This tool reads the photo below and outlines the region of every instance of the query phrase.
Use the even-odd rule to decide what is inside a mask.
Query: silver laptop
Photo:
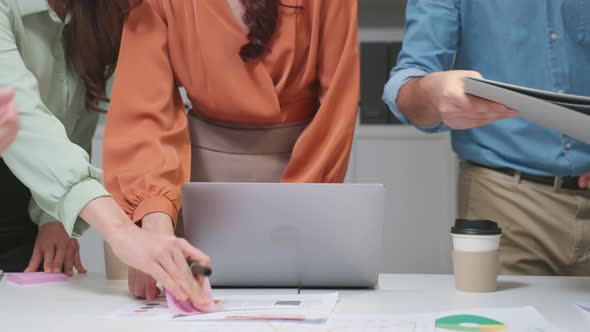
[[[385,202],[383,185],[374,184],[281,184],[259,183],[187,183],[182,188],[184,230],[187,240],[211,256],[213,273],[211,280],[212,286],[266,287],[373,287],[377,284],[381,258],[381,244]]]

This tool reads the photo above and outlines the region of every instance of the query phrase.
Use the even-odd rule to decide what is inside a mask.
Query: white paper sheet
[[[519,308],[489,308],[458,310],[445,312],[407,316],[390,317],[384,316],[334,316],[328,322],[324,332],[390,332],[453,332],[457,331],[468,332],[493,332],[497,331],[508,332],[564,332],[546,321],[542,315],[533,307],[523,307]]]
[[[539,312],[531,306],[521,308],[494,308],[461,310],[428,314],[401,316],[353,315],[333,315],[326,324],[308,325],[268,322],[253,324],[230,323],[224,322],[214,326],[204,325],[200,322],[191,332],[337,332],[479,332],[566,332],[547,322]]]
[[[436,332],[471,331],[487,331],[492,332],[496,331],[511,332],[565,332],[565,331],[551,324],[533,307],[523,307],[519,308],[498,308],[474,309],[448,312],[437,314],[435,320]],[[472,327],[472,330],[461,330],[460,327]]]
[[[582,311],[588,320],[590,320],[590,302],[580,302],[576,304],[576,307]]]
[[[559,94],[523,88],[493,81],[470,78],[465,78],[465,92],[471,95],[500,103],[512,108],[518,111],[520,117],[530,121],[558,131],[586,143],[590,144],[590,116],[560,105],[552,101],[561,98],[558,102],[562,104],[572,104],[581,109],[588,108],[590,99],[585,97]]]
[[[332,319],[326,324],[308,324],[277,322],[261,322],[255,323],[249,322],[241,323],[225,321],[214,324],[207,322],[201,322],[195,323],[194,328],[189,332],[435,332],[434,327],[434,320],[431,318],[419,318],[407,317],[399,318],[384,316],[345,316]]]
[[[280,320],[306,322],[314,323],[324,321],[328,319],[338,300],[338,293],[317,295],[270,295],[248,296],[226,296],[218,297],[215,301],[220,310],[210,313],[203,313],[187,316],[176,316],[169,311],[165,297],[160,297],[155,301],[138,303],[118,310],[109,316],[109,318],[118,319],[179,320],[251,320]]]
[[[507,308],[489,308],[458,310],[445,312],[401,316],[367,315],[331,315],[332,309],[328,309],[329,304],[335,304],[336,294],[322,295],[231,296],[219,298],[227,300],[230,305],[226,308],[239,308],[213,314],[173,318],[166,307],[166,301],[162,298],[151,304],[142,303],[122,309],[109,317],[117,319],[146,319],[187,320],[194,321],[190,326],[189,332],[453,332],[457,331],[470,332],[567,332],[552,325],[533,307]],[[247,308],[267,308],[267,304],[262,306],[260,301],[311,301],[310,307],[315,309],[304,310],[312,320],[286,322],[282,321],[233,320],[226,317],[239,314],[259,314],[270,309],[255,309],[250,312]],[[317,320],[318,317],[331,317],[327,320]],[[278,309],[280,315],[284,314],[283,309]],[[277,310],[270,306],[272,313]],[[588,309],[590,315],[590,303]]]

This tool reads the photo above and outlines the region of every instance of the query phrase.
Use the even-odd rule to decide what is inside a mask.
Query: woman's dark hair
[[[143,0],[53,0],[59,5],[56,11],[71,14],[71,22],[64,28],[64,42],[69,63],[84,82],[86,87],[86,108],[93,110],[99,110],[98,101],[108,101],[106,94],[106,84],[108,79],[114,72],[118,56],[125,17],[132,8],[140,4]],[[278,7],[282,6],[301,9],[302,7],[283,4],[278,0],[241,0],[244,10],[244,22],[248,29],[248,43],[242,46],[240,50],[240,56],[245,62],[255,60],[270,51],[267,45],[273,36],[276,29],[278,18]]]
[[[70,64],[86,85],[86,108],[92,110],[99,110],[98,101],[107,101],[106,92],[106,84],[109,77],[113,74],[117,61],[125,17],[131,8],[141,2],[134,0],[60,0],[61,8],[56,9],[62,13],[67,13],[71,15],[71,22],[64,27],[64,40],[67,58]]]
[[[249,42],[241,47],[240,52],[240,56],[244,62],[250,61],[258,59],[270,50],[267,45],[275,32],[278,19],[278,7],[283,6],[293,8],[301,9],[302,7],[283,4],[278,0],[241,0],[244,10],[244,24],[249,28],[248,37]],[[225,0],[215,0],[218,1],[227,1]],[[330,1],[338,1],[336,0],[327,0]]]

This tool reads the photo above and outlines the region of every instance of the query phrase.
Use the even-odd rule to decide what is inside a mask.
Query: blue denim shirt
[[[405,123],[413,125],[400,111],[396,103],[398,91],[409,79],[435,72],[453,69],[476,70],[489,79],[540,89],[590,96],[590,0],[408,0],[406,31],[402,52],[385,88],[384,99],[395,115]],[[460,158],[495,167],[507,167],[539,175],[579,175],[590,171],[590,146],[558,132],[516,117],[499,121],[483,127],[467,130],[452,130],[452,140],[453,148]],[[437,132],[449,130],[443,123],[430,128],[417,127],[426,132]]]

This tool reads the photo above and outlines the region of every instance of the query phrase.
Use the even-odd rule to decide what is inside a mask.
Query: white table
[[[490,294],[463,294],[455,291],[453,276],[425,275],[381,275],[379,290],[340,290],[341,300],[336,309],[336,313],[392,315],[420,313],[479,307],[535,306],[548,320],[559,327],[568,329],[573,332],[590,332],[590,321],[572,304],[582,300],[590,301],[590,278],[546,277],[500,277],[500,291]],[[99,275],[79,276],[67,283],[50,285],[24,286],[7,283],[6,278],[0,283],[0,331],[57,331],[61,332],[78,331],[139,331],[146,332],[191,331],[191,323],[181,322],[108,320],[103,318],[114,310],[133,301],[127,294],[126,282],[109,282]],[[298,289],[222,289],[214,291],[218,294],[262,294],[297,293]],[[324,290],[302,290],[302,293],[318,293]]]

